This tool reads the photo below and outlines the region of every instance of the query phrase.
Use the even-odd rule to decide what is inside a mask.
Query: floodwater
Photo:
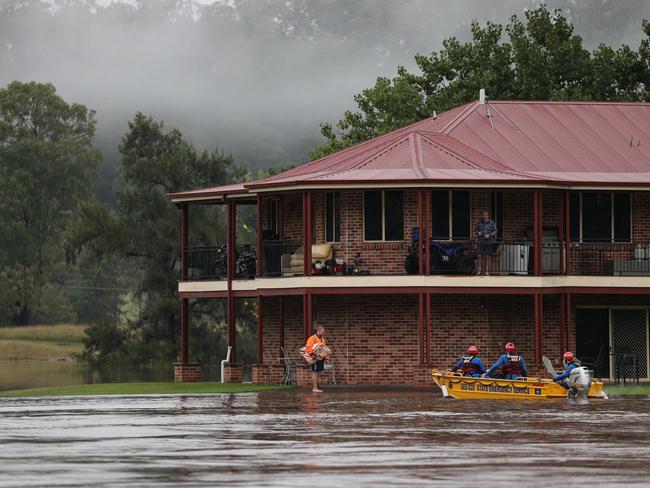
[[[650,482],[650,398],[597,400],[582,406],[567,400],[547,401],[492,401],[444,400],[429,390],[385,390],[333,389],[316,396],[305,390],[228,395],[112,397],[79,397],[0,399],[0,486],[257,486],[343,487],[358,486],[503,486],[506,482],[520,487],[557,486],[648,486]]]

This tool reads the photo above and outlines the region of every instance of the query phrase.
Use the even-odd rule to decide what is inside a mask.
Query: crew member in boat
[[[566,379],[570,376],[572,370],[576,368],[581,367],[581,362],[576,358],[572,352],[568,351],[563,354],[563,361],[564,371],[553,378],[553,381],[558,383],[567,389],[569,389]]]
[[[491,377],[496,371],[500,369],[501,374],[504,379],[515,379],[518,377],[527,377],[527,369],[523,357],[516,353],[516,349],[514,343],[507,343],[505,346],[506,353],[500,356],[496,363],[482,376],[487,377]]]
[[[478,350],[476,346],[473,345],[468,348],[467,354],[458,361],[452,370],[455,372],[460,370],[464,376],[479,377],[485,372],[484,366],[481,360],[478,356]]]

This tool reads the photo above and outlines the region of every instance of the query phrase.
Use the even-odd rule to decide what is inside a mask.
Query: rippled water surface
[[[0,399],[0,486],[141,486],[145,485],[192,486],[299,486],[303,487],[394,486],[503,486],[504,482],[524,486],[650,486],[650,399],[613,399],[582,406],[566,401],[532,402],[444,400],[430,391],[366,391],[342,389],[315,396],[305,390],[231,395],[119,397],[77,397],[30,399]]]

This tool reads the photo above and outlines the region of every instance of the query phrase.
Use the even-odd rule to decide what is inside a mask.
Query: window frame
[[[405,241],[404,234],[404,190],[364,190],[362,197],[362,243],[392,243],[403,242]],[[385,206],[386,202],[385,195],[387,191],[393,191],[400,192],[402,196],[402,239],[398,240],[386,240],[386,210]],[[379,240],[366,240],[366,229],[365,194],[368,192],[380,192],[381,196],[381,218],[382,238]]]
[[[578,226],[579,234],[579,238],[577,241],[572,238],[572,242],[583,243],[619,243],[624,244],[633,242],[633,201],[631,192],[619,192],[595,191],[591,192],[578,191],[580,192],[573,192],[578,194],[578,208],[579,222]],[[610,201],[610,238],[607,240],[584,240],[584,217],[583,213],[584,209],[583,200],[584,193],[593,194],[602,194],[609,195]],[[626,240],[616,239],[615,214],[616,216],[615,201],[615,195],[622,194],[628,195],[629,199],[629,220],[630,224],[629,233],[630,238]],[[570,228],[569,233],[570,236]]]
[[[269,198],[269,230],[279,235],[280,223],[279,221],[280,217],[280,213],[279,209],[281,200],[278,198]]]
[[[340,230],[341,218],[341,192],[335,191],[325,192],[324,203],[324,232],[325,242],[335,244],[341,242],[341,234]],[[327,236],[328,214],[328,208],[327,201],[328,195],[332,195],[332,207],[333,215],[331,216],[332,220],[332,231],[334,240],[328,240]],[[335,209],[337,198],[339,208],[338,217],[338,222],[336,221],[337,217]],[[338,233],[338,240],[336,239],[337,233]],[[338,232],[337,231],[338,226]]]
[[[433,189],[432,191],[447,191],[448,221],[447,238],[443,239],[434,239],[438,242],[448,242],[472,240],[472,191],[460,189],[438,190]],[[455,239],[453,229],[453,192],[461,192],[468,193],[469,197],[469,214],[467,234],[468,235],[467,239]],[[433,225],[431,225],[431,237],[433,238],[432,231],[433,233]],[[431,208],[431,215],[433,220],[433,208]]]

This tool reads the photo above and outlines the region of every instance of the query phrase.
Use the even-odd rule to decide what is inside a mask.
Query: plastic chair
[[[325,362],[324,367],[324,372],[325,372],[329,371],[331,375],[331,380],[332,378],[331,384],[336,385],[335,368],[332,362],[330,360],[329,362]]]
[[[296,380],[296,374],[297,360],[290,357],[285,347],[281,347],[281,350],[283,357],[279,359],[283,362],[284,366],[284,374],[281,383],[285,385],[292,385]]]

